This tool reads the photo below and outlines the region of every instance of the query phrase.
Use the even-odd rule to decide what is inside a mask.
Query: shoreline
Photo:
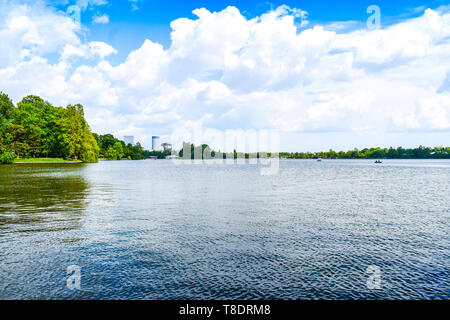
[[[65,162],[15,162],[12,164],[79,164],[84,163],[81,161],[69,161]]]
[[[13,164],[68,164],[83,163],[83,161],[79,160],[67,160],[60,158],[20,158],[14,160]]]

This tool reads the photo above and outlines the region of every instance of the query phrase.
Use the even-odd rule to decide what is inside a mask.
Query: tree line
[[[120,160],[124,159],[133,160],[141,160],[146,158],[146,153],[144,149],[139,142],[134,145],[130,144],[125,145],[125,142],[116,138],[111,134],[100,135],[93,133],[94,137],[99,147],[99,157],[104,158],[110,160]]]
[[[290,153],[284,152],[280,153],[280,158],[299,159],[312,159],[316,158],[333,159],[450,159],[450,147],[435,147],[433,148],[420,146],[417,148],[405,148],[401,147],[395,148],[366,148],[361,150],[355,149],[347,151],[337,151],[330,150],[327,152],[304,153],[300,152]]]
[[[188,159],[234,159],[265,158],[272,157],[271,153],[262,152],[258,152],[250,153],[239,152],[234,149],[233,152],[221,152],[220,150],[216,151],[207,144],[196,145],[188,142],[183,142],[183,146],[181,150],[177,154],[179,158]]]
[[[328,159],[450,159],[450,147],[435,147],[433,148],[420,146],[417,148],[405,148],[401,147],[395,148],[366,148],[361,150],[355,149],[347,151],[336,151],[330,150],[326,152],[280,152],[278,157],[289,159],[315,159],[319,158]],[[227,153],[212,150],[207,144],[197,145],[184,142],[183,147],[178,154],[179,158],[204,159],[213,158],[234,159],[241,158],[250,159],[248,158],[272,157],[271,153],[260,152],[252,153],[244,153],[235,151]],[[189,154],[184,154],[185,150],[190,151]]]
[[[330,150],[326,152],[280,152],[278,157],[289,159],[315,159],[319,158],[328,159],[450,159],[450,147],[435,147],[433,148],[420,146],[417,148],[405,148],[401,147],[395,148],[366,148],[361,150],[355,149],[347,151],[336,151]],[[252,153],[245,153],[236,151],[225,153],[211,149],[207,144],[195,145],[187,142],[183,142],[183,147],[178,153],[179,158],[196,159],[220,158],[227,159],[248,158],[272,157],[271,153],[260,152]]]

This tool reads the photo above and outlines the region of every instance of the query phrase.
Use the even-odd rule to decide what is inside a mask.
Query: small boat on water
[[[376,160],[375,162],[376,164],[380,164],[383,162],[380,160]]]
[[[320,162],[322,161],[322,158],[318,158],[317,161]]]

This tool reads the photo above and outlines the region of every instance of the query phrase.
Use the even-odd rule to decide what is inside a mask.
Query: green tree
[[[105,157],[109,160],[120,160],[124,155],[123,147],[121,143],[118,141],[112,146],[110,146],[105,154]]]
[[[0,164],[13,164],[14,162],[15,156],[14,154],[9,152],[5,152],[5,153],[0,154]]]
[[[15,109],[14,105],[8,95],[0,91],[0,118],[5,119],[12,119],[14,116]]]

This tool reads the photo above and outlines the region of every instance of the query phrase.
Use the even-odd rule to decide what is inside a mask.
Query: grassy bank
[[[83,161],[75,160],[71,161],[60,158],[20,158],[14,160],[14,163],[19,163],[17,164],[24,163],[35,163],[39,164],[48,163],[80,163]]]

